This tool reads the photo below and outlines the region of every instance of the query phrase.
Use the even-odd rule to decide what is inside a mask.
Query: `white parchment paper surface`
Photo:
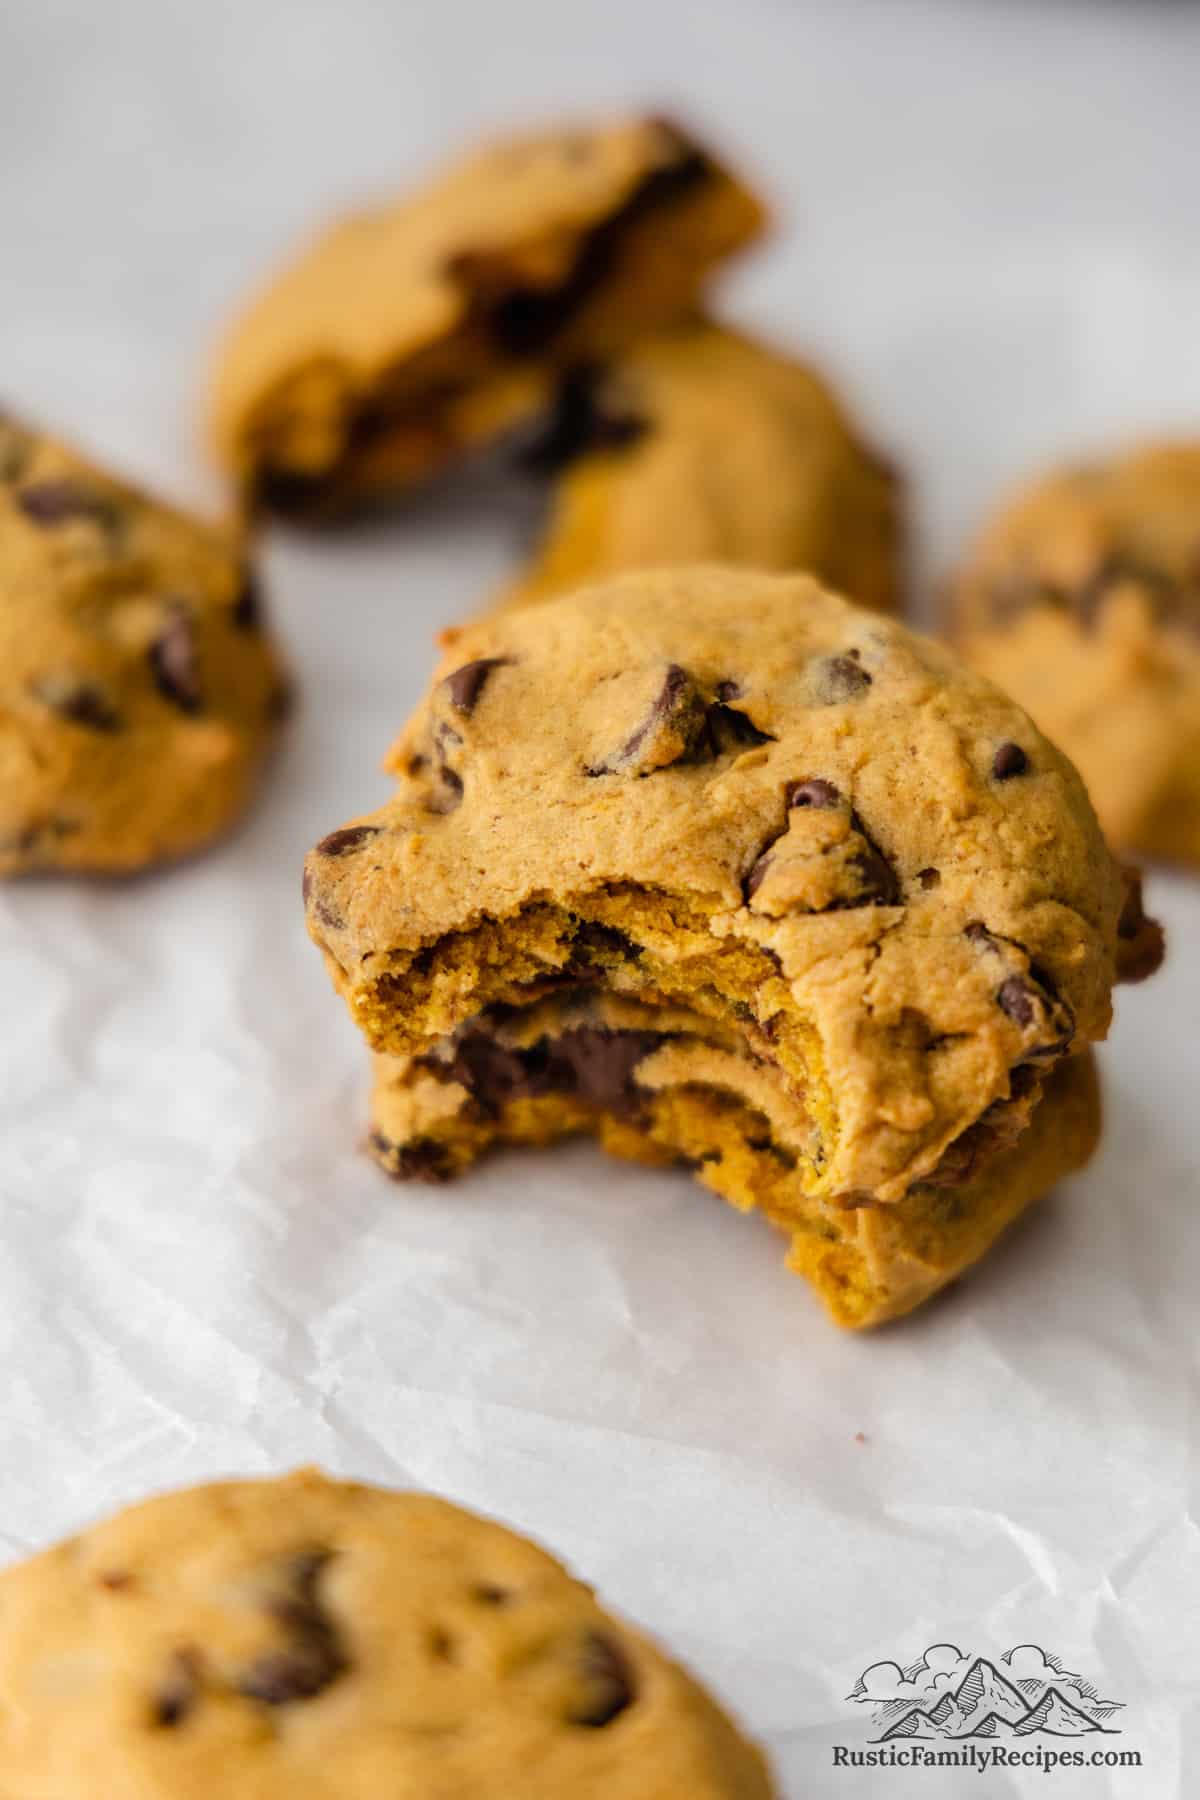
[[[116,887],[27,885],[0,893],[0,1554],[14,1557],[147,1490],[311,1461],[368,1479],[433,1487],[540,1536],[691,1661],[769,1744],[789,1796],[1187,1796],[1200,1788],[1200,1436],[1196,1360],[1200,1256],[1200,883],[1156,873],[1149,896],[1173,934],[1168,971],[1124,995],[1104,1065],[1108,1129],[1102,1154],[952,1295],[906,1326],[863,1340],[837,1334],[781,1265],[779,1241],[687,1180],[607,1163],[591,1146],[495,1158],[450,1191],[392,1187],[361,1157],[364,1055],[302,930],[298,864],[315,837],[385,796],[378,758],[424,682],[432,636],[513,566],[520,536],[508,497],[461,491],[359,536],[270,538],[269,590],[299,680],[300,710],[260,806],[238,838],[184,870]],[[1181,6],[906,0],[413,4],[15,0],[0,12],[0,385],[8,397],[185,499],[218,497],[195,437],[196,396],[215,320],[311,219],[417,173],[437,152],[486,125],[649,99],[704,121],[762,175],[784,222],[779,241],[728,284],[727,308],[822,357],[911,476],[921,569],[939,575],[1002,485],[1034,465],[1129,432],[1200,423],[1200,14]],[[1035,1642],[1122,1705],[1118,1744],[1142,1751],[1142,1770],[948,1773],[834,1769],[833,1745],[864,1746],[869,1724],[847,1695],[864,1667],[947,1643],[992,1658]]]

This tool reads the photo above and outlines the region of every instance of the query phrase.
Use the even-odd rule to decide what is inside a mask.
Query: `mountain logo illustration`
[[[987,1656],[967,1654],[951,1643],[930,1646],[919,1660],[905,1668],[894,1662],[874,1663],[861,1674],[847,1698],[868,1708],[877,1731],[871,1742],[911,1739],[1022,1739],[1041,1734],[1062,1738],[1094,1734],[1117,1735],[1120,1728],[1109,1722],[1124,1704],[1101,1698],[1094,1686],[1035,1644],[1019,1644],[992,1662]]]

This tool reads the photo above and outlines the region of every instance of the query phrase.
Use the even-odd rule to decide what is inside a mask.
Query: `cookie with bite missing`
[[[128,873],[190,854],[232,827],[248,806],[281,720],[287,697],[282,665],[265,624],[259,591],[240,533],[197,521],[98,469],[68,447],[11,417],[0,418],[0,875],[52,872]]]
[[[903,588],[902,495],[898,473],[866,443],[836,393],[815,369],[759,341],[706,320],[697,319],[638,343],[607,364],[581,364],[564,377],[548,422],[524,450],[525,465],[551,478],[548,519],[527,571],[500,598],[500,605],[526,605],[628,569],[710,560],[775,570],[807,570],[861,604],[894,611]]]
[[[686,313],[713,267],[762,232],[761,203],[699,141],[675,124],[650,116],[519,134],[491,143],[452,163],[414,192],[333,224],[233,322],[214,372],[213,435],[219,456],[250,504],[314,520],[408,488],[533,417],[545,406],[561,371],[583,359],[605,357]]]
[[[985,527],[952,588],[950,628],[965,657],[1015,696],[1077,764],[1111,843],[1150,856],[1200,864],[1200,442],[1180,441],[1151,444],[1053,474],[1016,495]]]
[[[838,1213],[871,1208],[890,1221],[913,1193],[950,1188],[972,1228],[926,1259],[933,1271],[918,1299],[983,1250],[1031,1167],[1039,1185],[1080,1160],[1094,1122],[1056,1162],[1052,1146],[973,1212],[977,1188],[1063,1089],[1062,1066],[1105,1035],[1120,965],[1148,974],[1162,948],[1107,849],[1076,771],[1009,699],[938,646],[824,591],[813,580],[706,566],[629,575],[544,606],[515,609],[453,633],[429,694],[394,745],[395,798],[320,841],[305,865],[309,928],[371,1048],[397,1060],[383,1069],[386,1115],[377,1111],[378,1153],[396,1174],[446,1174],[511,1127],[514,1106],[580,1101],[577,1127],[688,1160],[735,1205],[760,1207],[793,1234],[793,1261],[822,1285],[800,1240],[844,1241]],[[866,1291],[833,1307],[850,1324],[904,1310],[894,1293]]]
[[[282,1479],[230,1482],[174,1493],[129,1509],[0,1575],[0,1788],[25,1800],[76,1800],[85,1768],[87,1792],[118,1800],[362,1800],[375,1795],[454,1796],[460,1800],[636,1800],[769,1800],[774,1790],[764,1760],[698,1684],[643,1636],[615,1619],[550,1555],[513,1532],[430,1495],[386,1491],[301,1472]]]

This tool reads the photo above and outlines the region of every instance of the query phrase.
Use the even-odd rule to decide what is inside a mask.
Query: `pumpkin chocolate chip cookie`
[[[0,875],[45,871],[128,872],[187,854],[229,828],[245,809],[278,725],[287,695],[279,661],[265,629],[255,581],[238,534],[199,523],[103,473],[61,444],[10,418],[0,417]]]
[[[307,918],[337,986],[382,1064],[376,1112],[377,1152],[393,1173],[447,1175],[492,1140],[598,1128],[612,1147],[677,1155],[737,1206],[760,1207],[792,1236],[792,1257],[843,1323],[870,1324],[908,1309],[979,1253],[1018,1207],[1085,1156],[1096,1127],[1090,1076],[1066,1064],[1106,1032],[1121,953],[1146,974],[1157,948],[1105,845],[1077,773],[1009,699],[935,645],[825,592],[810,578],[703,567],[624,576],[546,606],[513,609],[453,633],[432,690],[391,752],[398,793],[383,809],[324,838],[306,863]],[[1056,1132],[1056,1107],[1077,1122]]]
[[[501,604],[526,604],[629,569],[695,561],[721,561],[775,570],[807,570],[861,604],[892,611],[901,590],[901,493],[896,472],[865,445],[833,391],[813,368],[734,331],[698,320],[639,343],[609,364],[580,365],[566,374],[547,425],[524,453],[528,465],[553,477],[549,519],[528,571],[501,599]]]
[[[1077,764],[1111,843],[1153,856],[1200,863],[1200,443],[1160,443],[1051,476],[1021,493],[985,528],[953,589],[951,629],[965,657],[1015,696]]]
[[[759,234],[764,223],[760,203],[695,140],[669,122],[645,117],[587,129],[565,128],[503,140],[457,162],[415,194],[336,224],[263,293],[228,336],[217,370],[214,427],[219,455],[251,503],[312,518],[408,487],[542,410],[561,370],[583,359],[606,356],[686,313],[713,266]]]
[[[553,1557],[506,1529],[430,1496],[336,1482],[305,1471],[284,1479],[227,1483],[181,1492],[139,1505],[0,1575],[0,1791],[27,1800],[76,1800],[82,1790],[116,1800],[358,1800],[386,1794],[465,1800],[677,1800],[769,1800],[774,1791],[765,1762],[695,1681],[640,1634],[612,1618]]]

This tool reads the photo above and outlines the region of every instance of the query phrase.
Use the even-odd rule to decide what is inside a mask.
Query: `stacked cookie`
[[[396,798],[321,840],[304,877],[310,930],[376,1058],[374,1151],[392,1175],[445,1179],[496,1141],[538,1143],[584,1129],[620,1155],[683,1162],[740,1209],[758,1208],[789,1237],[789,1257],[842,1325],[873,1325],[910,1310],[977,1258],[1024,1205],[1089,1156],[1097,1133],[1097,1100],[1087,1047],[1105,1034],[1118,966],[1153,967],[1157,947],[1107,850],[1077,773],[1012,702],[933,645],[822,590],[812,579],[696,567],[629,576],[453,633],[428,695],[390,753]]]
[[[765,210],[748,188],[680,127],[650,117],[595,130],[562,130],[502,141],[456,163],[414,195],[337,225],[268,288],[230,332],[218,369],[213,435],[222,460],[249,506],[317,522],[416,486],[470,453],[498,446],[549,482],[548,521],[527,572],[500,600],[515,604],[569,590],[589,576],[693,559],[725,560],[769,568],[809,568],[865,604],[890,607],[899,595],[899,485],[894,471],[864,444],[834,392],[812,369],[699,315],[706,280],[717,265],[762,234]]]

